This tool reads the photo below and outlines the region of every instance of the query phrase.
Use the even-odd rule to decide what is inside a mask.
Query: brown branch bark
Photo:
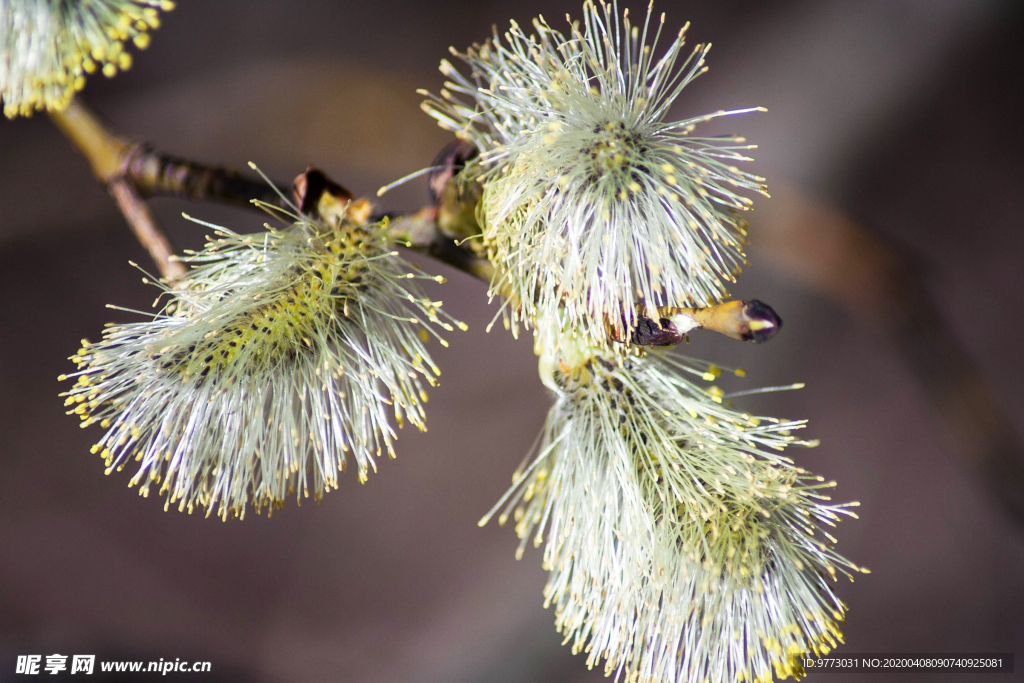
[[[231,204],[245,208],[251,208],[254,200],[267,204],[287,208],[281,196],[289,196],[287,187],[243,176],[235,169],[217,166],[209,166],[163,154],[144,144],[132,144],[124,155],[123,168],[125,176],[145,196],[173,196],[194,201],[210,200]]]

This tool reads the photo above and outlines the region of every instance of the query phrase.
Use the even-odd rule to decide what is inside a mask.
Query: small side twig
[[[178,261],[173,259],[174,248],[156,222],[147,204],[138,195],[127,180],[123,178],[117,178],[105,185],[138,239],[147,250],[157,265],[163,277],[169,281],[179,278],[186,272],[185,267]]]
[[[50,116],[58,127],[88,160],[96,177],[115,201],[137,238],[150,254],[163,277],[170,281],[184,275],[185,269],[182,264],[172,259],[173,247],[153,217],[150,211],[124,170],[124,161],[132,146],[129,142],[112,133],[97,116],[76,100],[72,101],[65,110],[51,112]]]

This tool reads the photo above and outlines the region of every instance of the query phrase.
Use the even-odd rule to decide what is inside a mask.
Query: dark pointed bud
[[[718,332],[731,338],[743,341],[752,341],[759,344],[768,341],[778,332],[782,324],[781,319],[770,306],[758,300],[734,301],[710,307],[685,311],[703,328]]]
[[[436,205],[443,195],[446,185],[460,172],[464,169],[467,162],[478,156],[478,151],[472,143],[460,140],[454,140],[445,146],[430,165],[434,168],[428,176],[428,185],[431,201]]]
[[[743,307],[739,316],[740,320],[741,339],[745,341],[752,341],[758,344],[768,341],[781,329],[782,321],[779,315],[768,305],[758,300],[749,300],[742,303]]]
[[[302,214],[316,213],[321,198],[325,193],[343,203],[353,199],[353,195],[345,188],[332,180],[322,171],[310,165],[306,171],[296,177],[293,183],[293,194]]]
[[[631,344],[643,346],[665,346],[677,344],[685,340],[689,332],[698,328],[713,331],[741,341],[752,341],[759,344],[770,340],[781,328],[782,320],[770,306],[758,300],[732,301],[704,308],[688,308],[664,307],[659,309],[660,318],[657,322],[640,314],[629,339]]]
[[[444,235],[455,240],[465,240],[479,235],[482,229],[477,220],[477,210],[483,191],[482,184],[464,172],[471,161],[478,155],[478,151],[471,143],[456,140],[445,147],[434,161],[434,168],[427,178],[431,197],[436,209],[436,224]],[[471,240],[468,245],[475,253],[482,254],[482,246],[478,240]]]
[[[630,342],[635,345],[644,346],[669,346],[681,343],[685,337],[685,334],[681,334],[670,320],[662,317],[658,322],[643,316],[639,316],[637,324],[630,336]]]

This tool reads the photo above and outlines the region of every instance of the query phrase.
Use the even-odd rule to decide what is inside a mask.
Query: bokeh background
[[[756,169],[768,177],[774,198],[754,204],[750,269],[733,294],[770,301],[786,321],[781,335],[760,348],[698,334],[685,352],[745,368],[749,376],[731,389],[806,381],[805,390],[752,398],[741,405],[785,417],[807,417],[821,448],[797,454],[801,464],[839,482],[837,499],[862,501],[861,519],[841,525],[840,550],[874,572],[837,588],[850,609],[845,652],[1015,652],[1024,659],[1024,481],[1020,477],[1024,365],[1024,11],[1014,0],[722,0],[716,3],[660,0],[672,29],[690,20],[692,42],[713,41],[709,71],[679,98],[676,116],[761,104],[770,111],[726,122],[758,145]],[[227,523],[171,512],[127,489],[128,472],[107,476],[88,448],[98,436],[64,415],[57,380],[81,337],[97,338],[105,321],[131,319],[104,304],[146,308],[155,294],[126,261],[148,262],[87,166],[44,116],[0,123],[0,678],[13,680],[16,654],[95,653],[100,659],[209,659],[213,672],[189,677],[215,681],[446,683],[597,682],[603,678],[562,645],[542,604],[539,550],[516,563],[512,530],[475,524],[504,490],[541,424],[550,400],[537,380],[530,342],[483,330],[493,314],[482,284],[454,272],[440,293],[448,309],[471,325],[437,356],[445,371],[429,405],[429,433],[403,432],[397,462],[385,462],[365,486],[349,475],[323,502]],[[438,60],[500,28],[542,13],[557,27],[578,2],[223,0],[179,3],[131,71],[112,80],[92,78],[84,97],[121,131],[185,158],[240,167],[253,159],[271,176],[287,180],[313,163],[359,194],[430,163],[448,137],[419,111],[416,87],[439,88]],[[259,216],[219,206],[157,198],[151,206],[179,248],[200,245],[203,229],[180,218],[182,210],[243,232],[261,227]],[[825,674],[811,681],[964,681],[979,677],[962,674]],[[424,183],[412,183],[382,198],[383,209],[413,209],[426,202]]]

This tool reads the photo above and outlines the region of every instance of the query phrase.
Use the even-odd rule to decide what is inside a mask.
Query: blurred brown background
[[[698,335],[688,353],[745,367],[749,377],[732,390],[805,380],[807,389],[743,401],[754,411],[807,419],[822,448],[798,454],[801,464],[840,482],[837,498],[862,501],[861,519],[841,525],[840,550],[874,572],[838,589],[850,608],[846,652],[1015,652],[1024,661],[1024,527],[1012,504],[1024,487],[1013,466],[1024,429],[1024,131],[1024,18],[1021,3],[1008,0],[726,1],[706,3],[661,0],[671,29],[691,20],[691,42],[713,41],[709,72],[683,94],[676,116],[762,104],[770,113],[730,120],[725,127],[759,143],[756,167],[768,178],[775,198],[755,202],[750,269],[733,294],[770,301],[786,320],[782,334],[763,348]],[[104,304],[146,308],[154,295],[126,261],[148,262],[87,167],[45,117],[0,123],[0,660],[0,680],[12,679],[16,654],[93,653],[100,659],[209,659],[213,673],[192,680],[308,682],[505,683],[603,680],[563,646],[542,603],[539,550],[515,563],[512,531],[475,523],[500,495],[540,427],[550,399],[537,381],[530,342],[483,329],[492,316],[483,285],[455,272],[440,293],[448,309],[472,326],[436,355],[445,372],[429,403],[429,434],[403,432],[397,462],[386,462],[364,487],[350,475],[322,502],[228,523],[170,512],[127,489],[128,471],[108,477],[89,447],[98,436],[64,415],[57,381],[81,337],[97,338],[105,321],[131,319]],[[419,111],[416,87],[440,88],[437,60],[517,18],[522,24],[541,12],[557,27],[578,1],[457,2],[181,1],[127,75],[91,79],[84,96],[120,130],[183,157],[241,167],[251,158],[272,176],[286,180],[313,163],[361,194],[427,164],[449,138]],[[201,244],[202,229],[181,219],[181,210],[244,232],[260,228],[258,215],[164,199],[151,204],[179,248]],[[931,327],[900,326],[922,305],[919,293],[891,302],[882,275],[902,286],[905,273],[931,297]],[[961,674],[818,674],[811,681],[959,681],[977,678]],[[424,183],[413,183],[383,198],[387,210],[424,204]],[[958,417],[971,409],[980,414],[958,429]]]

